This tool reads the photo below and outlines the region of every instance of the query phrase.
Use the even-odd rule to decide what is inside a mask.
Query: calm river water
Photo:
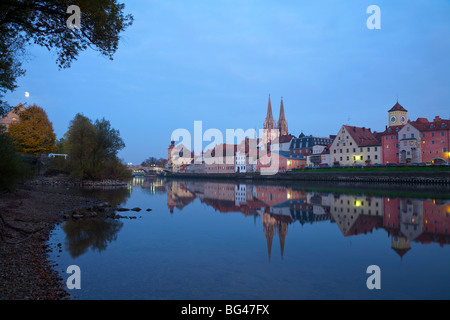
[[[135,178],[129,187],[109,190],[84,190],[83,194],[95,196],[124,208],[141,207],[141,212],[127,211],[119,214],[136,219],[96,219],[63,222],[54,231],[49,242],[54,249],[50,256],[65,282],[69,276],[66,272],[68,265],[78,265],[81,271],[81,289],[69,290],[75,299],[188,299],[229,299],[238,300],[268,299],[450,299],[450,201],[446,196],[362,191],[346,191],[335,188],[305,188],[301,186],[195,181],[166,181],[155,179]],[[366,271],[370,265],[378,265],[380,289],[369,290],[366,283],[371,274]]]

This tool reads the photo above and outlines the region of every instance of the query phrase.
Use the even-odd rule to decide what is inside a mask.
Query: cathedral
[[[266,118],[263,124],[263,139],[264,143],[268,143],[269,141],[273,141],[281,136],[285,136],[289,134],[288,131],[288,125],[286,120],[284,110],[283,99],[281,96],[281,101],[279,117],[277,123],[273,117],[271,104],[270,93],[269,98]]]

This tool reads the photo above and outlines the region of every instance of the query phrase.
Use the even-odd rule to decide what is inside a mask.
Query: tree
[[[56,53],[56,61],[60,69],[68,68],[81,52],[89,48],[96,50],[103,56],[112,59],[118,47],[121,33],[134,22],[132,15],[124,15],[124,4],[119,3],[115,0],[21,0],[2,0],[0,4],[0,115],[5,114],[11,107],[2,99],[5,93],[15,89],[17,78],[23,75],[25,70],[21,68],[23,58],[26,54],[26,47],[31,44],[36,44]],[[69,5],[77,5],[81,11],[80,29],[68,29],[66,22],[70,16],[67,12]]]
[[[17,149],[22,152],[32,154],[37,157],[42,153],[46,153],[55,152],[56,148],[55,144],[56,140],[56,136],[53,130],[52,124],[48,119],[46,112],[40,107],[33,105],[20,113],[18,122],[10,124],[8,133],[12,138]]]
[[[148,158],[141,163],[141,166],[148,167],[156,165],[157,161],[157,158],[153,157],[150,157]]]
[[[68,130],[65,135],[64,144],[64,150],[69,156],[69,171],[73,177],[94,179],[115,178],[125,178],[129,176],[126,166],[117,158],[117,153],[126,146],[120,135],[119,131],[111,127],[110,123],[107,119],[96,120],[94,124],[90,119],[78,113],[71,122]]]
[[[12,138],[1,127],[0,129],[0,186],[0,190],[4,190],[13,191],[18,181],[25,176],[31,174],[30,170],[25,164],[23,160],[17,152],[16,148],[14,146]]]
[[[64,148],[69,155],[70,166],[73,175],[77,177],[83,177],[90,174],[92,170],[92,155],[95,151],[97,144],[96,138],[97,134],[96,129],[91,120],[83,115],[78,113],[70,123],[68,131],[66,132],[64,141],[65,145]]]
[[[161,158],[158,159],[154,157],[149,157],[141,163],[141,166],[145,166],[147,167],[154,166],[158,167],[163,168],[167,165],[165,164],[169,161],[167,159]]]
[[[104,118],[100,120],[97,119],[94,124],[97,134],[97,147],[94,153],[97,164],[103,161],[111,160],[116,157],[118,152],[126,146],[123,140],[120,136],[120,132],[117,130],[112,128],[110,122]]]

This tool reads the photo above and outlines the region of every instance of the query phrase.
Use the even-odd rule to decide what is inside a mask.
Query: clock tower
[[[389,127],[394,126],[402,126],[406,124],[408,120],[407,117],[407,110],[400,105],[397,99],[397,103],[388,111],[389,119],[388,118]]]

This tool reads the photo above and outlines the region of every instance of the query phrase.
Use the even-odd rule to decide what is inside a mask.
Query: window
[[[391,136],[391,140],[393,140],[394,136]]]
[[[423,132],[422,137],[425,138],[426,136],[425,132],[424,134]]]
[[[446,135],[445,134],[442,130],[441,135],[442,136]]]
[[[379,156],[375,155],[375,159],[378,159],[378,157]]]
[[[368,146],[367,151],[370,152],[370,147],[369,148]]]
[[[361,160],[363,160],[363,156],[361,156]]]
[[[433,133],[432,131],[431,136],[434,137],[434,132]]]
[[[347,156],[347,162],[349,160],[349,156]]]
[[[434,144],[434,140],[432,140],[431,143]]]
[[[414,138],[414,133],[412,133],[411,136],[411,138]]]
[[[406,139],[406,134],[403,134],[403,139]]]

